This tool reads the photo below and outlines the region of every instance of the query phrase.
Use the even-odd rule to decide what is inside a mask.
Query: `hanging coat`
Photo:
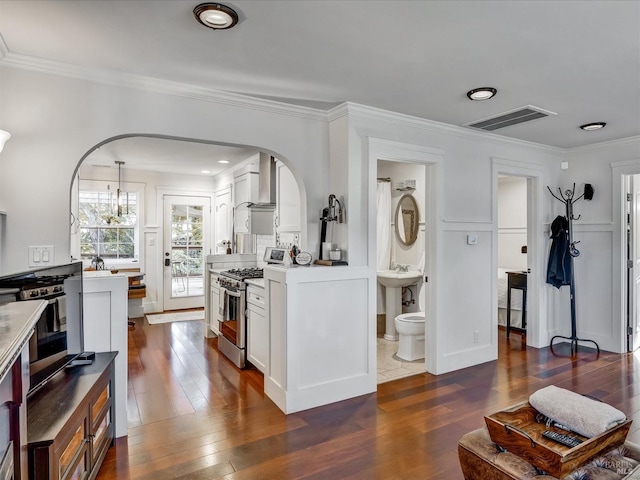
[[[572,258],[569,253],[568,220],[563,216],[559,216],[551,223],[551,233],[552,243],[549,256],[546,282],[558,288],[564,285],[570,285],[572,274]]]

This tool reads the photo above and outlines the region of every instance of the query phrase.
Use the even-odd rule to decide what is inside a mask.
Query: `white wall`
[[[527,178],[509,176],[498,178],[498,268],[521,270],[527,270],[527,255],[521,253],[521,247],[527,245]]]
[[[568,170],[560,172],[556,182],[549,186],[556,191],[558,186],[564,190],[576,183],[576,193],[583,194],[585,182],[592,184],[595,193],[592,200],[579,200],[574,207],[574,215],[581,217],[573,222],[574,239],[581,242],[576,246],[582,254],[574,260],[577,310],[576,317],[578,337],[597,341],[601,349],[619,352],[624,351],[626,338],[623,327],[622,303],[624,299],[622,277],[625,273],[623,266],[625,255],[622,245],[624,241],[622,218],[622,173],[640,173],[640,137],[570,150],[566,156],[569,166]],[[570,334],[570,319],[568,287],[563,287],[560,291],[546,284],[550,300],[550,332],[565,335]],[[563,214],[564,204],[551,198],[553,213],[546,219],[550,223],[557,214]]]
[[[304,217],[315,218],[327,195],[328,169],[327,123],[317,111],[295,107],[276,110],[270,102],[217,101],[217,97],[193,94],[178,95],[146,91],[7,67],[0,67],[1,93],[0,112],[4,128],[14,135],[2,153],[1,189],[7,212],[7,236],[2,253],[2,271],[17,271],[27,267],[27,245],[55,245],[55,262],[60,263],[69,261],[69,202],[71,178],[78,162],[87,151],[102,141],[122,134],[145,133],[223,142],[231,144],[255,146],[275,155],[288,165],[297,179],[306,185],[308,214],[303,212]],[[317,223],[311,222],[308,233],[309,248],[315,250],[319,231]]]
[[[585,335],[597,336],[603,348],[618,349],[620,283],[615,249],[620,236],[615,227],[620,207],[611,199],[615,186],[610,163],[615,162],[639,162],[640,138],[572,151],[531,144],[351,104],[343,104],[327,113],[259,100],[248,101],[232,95],[171,91],[154,83],[153,91],[105,84],[65,76],[1,66],[0,114],[4,128],[14,135],[3,151],[0,167],[0,190],[7,214],[1,266],[4,271],[23,270],[27,265],[27,245],[54,244],[56,263],[69,261],[69,195],[71,178],[78,160],[97,143],[118,135],[134,133],[160,134],[257,147],[278,157],[290,167],[308,201],[303,215],[308,229],[308,251],[317,251],[320,212],[330,192],[336,194],[345,205],[347,222],[336,229],[334,240],[345,247],[350,266],[368,266],[371,282],[375,282],[374,204],[375,168],[368,154],[371,139],[383,139],[440,151],[442,159],[433,168],[436,209],[433,215],[436,256],[428,265],[430,297],[436,308],[430,332],[436,352],[429,371],[441,373],[497,358],[497,345],[493,330],[495,282],[481,280],[495,277],[497,220],[494,216],[492,158],[542,169],[542,180],[550,185],[591,182],[597,190],[595,200],[578,204],[576,214],[584,214],[575,231],[584,255],[577,260],[579,314]],[[541,293],[550,300],[540,319],[544,331],[567,331],[565,293],[540,284]],[[562,208],[547,196],[535,221],[547,227]],[[369,289],[369,306],[361,311],[375,312],[375,288]],[[478,245],[466,245],[467,234],[478,235]],[[560,171],[560,162],[568,158],[570,170]],[[541,244],[548,249],[548,240],[542,228]],[[350,320],[365,323],[375,318]],[[476,330],[480,341],[473,343]]]
[[[563,150],[504,139],[494,135],[481,135],[461,129],[347,103],[330,112],[332,150],[343,156],[349,167],[332,170],[332,181],[353,185],[346,200],[350,207],[350,221],[354,227],[349,229],[350,258],[375,267],[375,248],[362,249],[362,245],[375,245],[375,204],[367,193],[375,192],[375,168],[367,169],[370,159],[368,149],[372,138],[399,142],[444,152],[442,164],[435,167],[434,195],[437,207],[434,217],[437,253],[432,263],[427,265],[425,274],[429,276],[430,302],[435,303],[435,316],[428,326],[428,344],[435,357],[428,359],[427,368],[432,373],[442,373],[497,358],[497,321],[495,314],[495,271],[498,261],[494,257],[497,220],[494,216],[492,183],[492,159],[498,158],[543,169],[548,176],[564,157]],[[477,245],[467,245],[466,238],[470,233],[479,236]],[[480,342],[474,343],[474,334],[477,330]],[[372,303],[369,311],[376,311]]]

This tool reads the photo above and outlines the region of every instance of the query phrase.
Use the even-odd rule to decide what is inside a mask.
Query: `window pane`
[[[80,246],[82,258],[92,258],[98,255],[108,258],[135,258],[137,249],[135,241],[137,222],[137,193],[121,192],[122,215],[118,217],[117,193],[112,190],[99,192],[83,191],[79,192],[79,204],[78,219],[80,223]]]

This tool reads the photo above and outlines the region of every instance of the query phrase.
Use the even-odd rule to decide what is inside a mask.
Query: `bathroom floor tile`
[[[382,383],[401,378],[422,373],[426,371],[425,366],[424,359],[418,360],[412,362],[401,360],[395,356],[398,349],[398,341],[392,341],[379,337],[377,340],[377,382]]]

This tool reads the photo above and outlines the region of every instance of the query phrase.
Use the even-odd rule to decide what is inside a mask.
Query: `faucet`
[[[398,272],[408,272],[409,265],[405,264],[398,264],[397,267]]]

